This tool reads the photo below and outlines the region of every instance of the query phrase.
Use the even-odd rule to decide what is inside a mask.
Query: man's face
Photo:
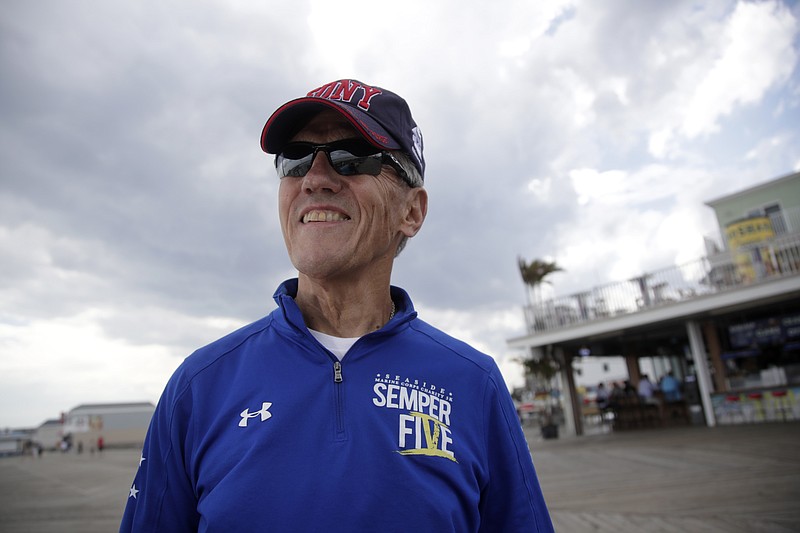
[[[421,225],[426,205],[424,188],[411,189],[403,183],[390,167],[384,166],[380,175],[341,176],[334,171],[325,154],[320,152],[316,157],[311,168],[304,177],[281,177],[279,192],[279,213],[284,238],[291,261],[300,273],[315,279],[355,279],[367,273],[376,273],[384,269],[390,272],[397,246],[403,236],[412,237]],[[333,111],[324,111],[311,120],[292,140],[323,144],[345,139],[361,138],[346,120]],[[410,221],[409,216],[415,205],[417,210],[423,209],[418,221]]]

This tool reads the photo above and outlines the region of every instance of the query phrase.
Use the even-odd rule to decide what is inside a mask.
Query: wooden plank
[[[777,532],[800,531],[800,455],[796,452],[800,437],[800,422],[786,422],[710,428],[686,427],[630,431],[543,441],[529,427],[526,432],[542,487],[557,531],[576,532],[676,531],[719,532]]]

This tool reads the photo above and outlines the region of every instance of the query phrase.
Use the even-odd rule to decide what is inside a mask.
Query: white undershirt
[[[349,338],[344,338],[332,336],[312,329],[308,329],[315,339],[327,349],[331,352],[341,361],[345,355],[353,345],[361,337]]]

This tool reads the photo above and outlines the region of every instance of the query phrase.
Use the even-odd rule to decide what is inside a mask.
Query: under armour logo
[[[272,404],[271,402],[263,402],[262,405],[261,410],[251,413],[249,412],[249,408],[247,408],[240,413],[241,419],[238,425],[240,427],[247,427],[248,419],[260,416],[262,422],[268,420],[272,415],[268,410]]]

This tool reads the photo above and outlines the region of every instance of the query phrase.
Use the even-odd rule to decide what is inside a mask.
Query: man
[[[674,376],[673,372],[670,371],[662,377],[659,387],[663,394],[666,402],[676,402],[681,400],[680,384]]]
[[[600,382],[596,390],[596,403],[597,407],[601,410],[605,409],[608,405],[609,399],[609,393],[603,382]]]
[[[647,374],[643,374],[638,384],[638,394],[641,400],[647,403],[654,402],[654,394],[656,389],[652,382],[649,380],[649,376]]]
[[[279,308],[264,318],[200,350],[187,358],[168,383],[153,417],[120,530],[125,531],[553,531],[549,516],[510,396],[493,360],[419,320],[407,293],[389,285],[394,258],[421,227],[427,211],[422,136],[404,100],[392,92],[353,80],[338,80],[282,106],[266,121],[261,140],[262,150],[277,156],[280,222],[288,252],[299,276],[282,284],[274,295]]]

